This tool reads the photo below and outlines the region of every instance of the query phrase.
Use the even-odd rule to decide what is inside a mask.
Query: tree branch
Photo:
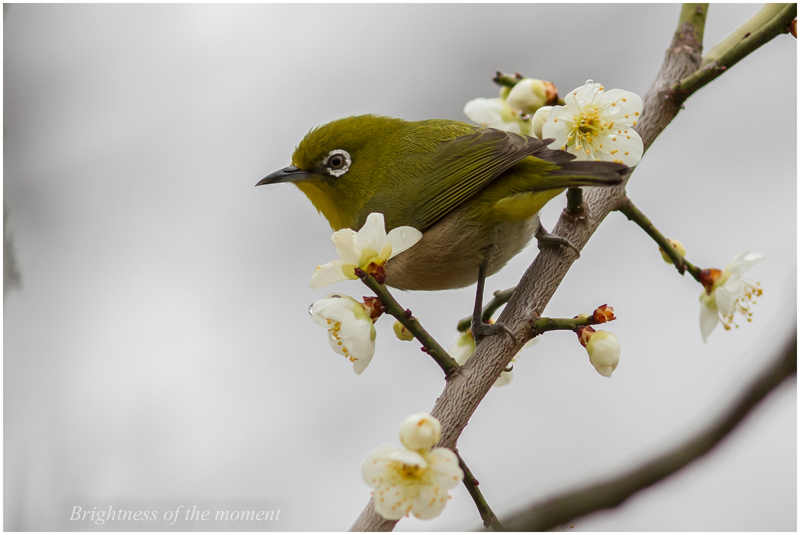
[[[755,33],[768,23],[784,9],[789,4],[771,3],[766,3],[759,12],[735,30],[728,36],[709,50],[702,58],[702,66],[717,60],[725,53],[729,51],[733,46],[748,38],[751,34]]]
[[[688,270],[692,277],[699,282],[701,282],[701,269],[692,264],[682,256],[668,240],[636,206],[632,202],[628,197],[617,209],[622,213],[630,220],[635,222],[641,228],[657,243],[672,261],[679,273],[682,275]]]
[[[786,4],[784,8],[764,26],[752,33],[746,33],[738,43],[733,45],[716,60],[704,64],[703,68],[674,84],[671,88],[672,96],[678,103],[682,103],[698,90],[713,80],[753,51],[778,35],[788,32],[788,26],[797,16],[797,3]]]
[[[634,494],[675,473],[712,450],[742,422],[749,413],[775,389],[786,380],[797,375],[797,334],[796,332],[778,357],[747,389],[734,405],[705,430],[675,449],[617,478],[563,494],[532,505],[512,515],[505,523],[506,528],[515,531],[546,531],[593,512],[618,506]]]
[[[447,379],[459,368],[458,364],[423,327],[417,318],[413,317],[410,310],[403,308],[393,297],[386,286],[380,283],[371,275],[360,269],[356,269],[356,274],[377,296],[386,308],[386,312],[396,318],[402,325],[408,329],[423,346],[424,350],[436,361],[445,373]]]
[[[495,531],[508,531],[499,520],[491,509],[478,487],[479,483],[465,463],[459,452],[455,451],[458,458],[460,467],[464,473],[464,477],[463,482],[469,493],[476,505],[483,521],[484,527],[489,528]]]
[[[534,333],[534,324],[557,289],[575,259],[575,255],[557,248],[545,248],[537,256],[524,275],[499,319],[515,334],[515,341],[505,335],[485,339],[458,373],[450,379],[430,414],[442,423],[442,436],[437,446],[455,449],[458,438],[473,413],[500,374]],[[637,129],[643,140],[645,151],[681,109],[667,94],[669,86],[695,71],[700,63],[702,46],[694,37],[697,28],[688,22],[681,22],[657,77],[644,99],[644,107]],[[617,187],[585,188],[583,197],[588,209],[584,217],[578,219],[562,214],[553,232],[570,240],[580,251],[609,212],[618,208],[625,197],[623,184]],[[397,521],[388,521],[375,512],[371,499],[350,530],[354,531],[390,531]]]
[[[515,341],[505,335],[485,339],[464,366],[450,378],[431,412],[442,424],[442,436],[437,446],[455,449],[458,438],[473,413],[500,374],[534,333],[534,325],[566,274],[575,258],[574,254],[555,248],[545,248],[537,256],[526,272],[499,319],[514,333]],[[702,45],[696,40],[698,20],[695,24],[685,21],[680,24],[657,77],[645,96],[642,115],[637,127],[646,150],[680,110],[680,105],[670,98],[669,87],[696,71],[700,64]],[[617,209],[625,198],[624,184],[616,187],[598,188],[585,188],[583,197],[588,209],[584,218],[575,218],[563,212],[553,232],[570,240],[578,249],[582,249],[610,211]],[[355,531],[390,531],[397,521],[387,521],[375,512],[371,499],[350,530]]]

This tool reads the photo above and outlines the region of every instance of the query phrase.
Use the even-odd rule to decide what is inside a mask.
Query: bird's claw
[[[536,234],[537,244],[539,249],[542,250],[544,246],[563,246],[572,249],[576,254],[579,259],[580,255],[580,250],[568,239],[548,232],[540,225]]]
[[[507,334],[516,344],[516,338],[509,328],[505,324],[498,322],[491,324],[487,324],[482,322],[478,323],[473,321],[471,328],[472,333],[476,342],[476,345],[480,343],[485,337],[503,333]]]

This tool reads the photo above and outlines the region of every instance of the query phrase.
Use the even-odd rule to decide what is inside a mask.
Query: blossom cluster
[[[550,94],[558,95],[554,85],[529,78],[516,83],[506,98],[487,99],[481,98],[468,101],[463,112],[473,121],[484,126],[553,141],[549,145],[550,149],[566,151],[580,160],[613,161],[630,166],[638,165],[643,153],[643,141],[635,129],[643,109],[642,99],[634,93],[620,89],[605,90],[603,85],[589,80],[582,86],[571,91],[565,96],[563,105],[555,105],[546,98],[547,94],[541,84],[549,84],[552,88]],[[518,88],[520,94],[529,98],[515,98]]]

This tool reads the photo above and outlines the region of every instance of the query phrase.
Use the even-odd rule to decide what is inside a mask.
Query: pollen
[[[641,114],[639,112],[635,112],[635,116],[639,116]]]
[[[625,151],[624,155],[629,155],[629,151]]]
[[[612,140],[615,141],[618,139],[615,137],[613,137]]]
[[[552,121],[554,122],[558,122],[558,119],[556,118]]]

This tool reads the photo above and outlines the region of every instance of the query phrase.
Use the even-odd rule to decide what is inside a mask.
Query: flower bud
[[[546,84],[550,83],[535,79],[525,78],[516,84],[511,90],[506,100],[511,107],[527,115],[535,113],[540,108],[548,103],[548,94]]]
[[[542,139],[542,129],[545,123],[547,122],[550,110],[552,109],[552,106],[543,106],[536,111],[531,121],[531,131],[537,138]]]
[[[591,363],[599,373],[605,377],[611,377],[618,364],[620,356],[620,346],[617,337],[612,333],[605,331],[596,331],[589,334],[586,348]]]
[[[614,309],[604,304],[599,307],[594,311],[593,315],[593,319],[598,323],[605,323],[616,319],[613,313]]]
[[[396,320],[393,325],[393,329],[395,334],[397,338],[403,341],[410,341],[414,339],[414,335],[404,326],[400,322]]]
[[[400,432],[400,439],[403,445],[408,449],[417,451],[422,450],[427,451],[441,438],[441,423],[435,418],[426,413],[417,413],[406,418],[401,425]]]
[[[681,256],[685,256],[686,252],[684,245],[678,240],[668,239],[668,241],[676,250]],[[659,247],[660,252],[662,257],[666,263],[671,264],[673,263],[672,259],[667,255],[663,248]]]

